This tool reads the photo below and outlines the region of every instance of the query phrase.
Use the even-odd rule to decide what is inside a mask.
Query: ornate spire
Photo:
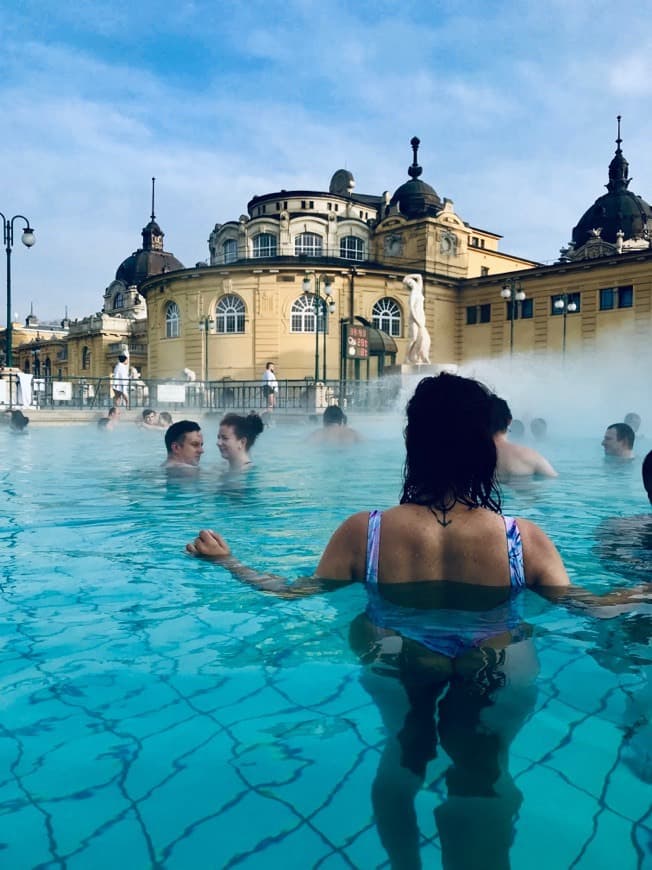
[[[418,150],[420,143],[419,138],[415,136],[411,140],[411,145],[413,152],[413,163],[408,169],[408,173],[413,180],[418,178],[422,174],[423,170],[417,161]]]
[[[617,115],[617,137],[616,142],[617,148],[614,157],[609,166],[609,181],[606,187],[609,192],[616,192],[626,190],[631,180],[628,176],[628,170],[629,166],[627,160],[624,158],[621,147],[622,142],[621,133],[621,116]]]
[[[150,221],[142,231],[143,243],[143,250],[150,251],[163,251],[163,238],[164,234],[155,219],[155,177],[152,177],[151,208],[151,212]]]

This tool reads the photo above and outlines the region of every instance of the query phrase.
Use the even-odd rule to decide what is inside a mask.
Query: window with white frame
[[[253,258],[274,257],[277,255],[277,241],[275,236],[270,233],[260,233],[253,237]]]
[[[224,264],[232,263],[236,261],[238,256],[237,245],[237,241],[234,239],[226,239],[222,246]]]
[[[291,332],[304,333],[315,333],[315,308],[316,298],[314,294],[305,293],[294,302],[291,309]],[[318,328],[319,332],[323,332],[325,325],[325,303],[323,299],[319,299],[319,321]]]
[[[216,326],[217,333],[228,334],[241,333],[245,333],[245,305],[242,299],[238,296],[230,294],[222,297],[217,303],[215,312]]]
[[[322,256],[323,242],[321,236],[314,233],[304,232],[296,237],[295,242],[295,256],[303,255],[310,256]]]
[[[180,335],[180,309],[176,302],[168,302],[165,309],[165,338],[178,338]]]
[[[400,305],[393,299],[388,296],[377,301],[374,305],[372,311],[372,321],[375,328],[383,331],[393,337],[401,337],[402,320]]]
[[[342,238],[340,241],[340,257],[347,259],[358,261],[364,260],[365,254],[365,245],[363,240],[355,236],[350,235]]]

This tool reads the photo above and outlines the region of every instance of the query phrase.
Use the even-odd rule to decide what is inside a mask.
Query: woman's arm
[[[332,535],[319,562],[315,575],[291,581],[278,575],[260,572],[241,563],[232,555],[229,545],[222,536],[212,530],[202,529],[194,540],[186,545],[186,551],[191,555],[213,561],[228,570],[234,578],[254,588],[286,599],[306,597],[336,590],[364,577],[366,553],[366,525],[368,517],[366,513],[350,517]]]
[[[631,610],[633,606],[650,601],[652,590],[652,583],[640,584],[635,587],[610,590],[601,595],[593,593],[580,586],[571,583],[558,551],[544,532],[532,522],[518,518],[518,524],[523,544],[526,581],[541,596],[551,601],[587,611],[596,616],[609,617]],[[610,612],[606,612],[605,608],[610,608]]]

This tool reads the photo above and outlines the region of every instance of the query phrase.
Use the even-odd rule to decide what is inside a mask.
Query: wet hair
[[[635,441],[635,433],[631,426],[626,423],[615,423],[610,425],[606,428],[616,430],[617,440],[625,442],[628,449],[632,449]]]
[[[245,439],[247,449],[253,446],[258,436],[264,429],[264,424],[262,419],[256,412],[252,412],[245,416],[234,413],[227,413],[220,422],[220,426],[228,426],[234,429],[236,437],[240,439]]]
[[[104,418],[100,418],[97,422],[97,426],[100,428],[106,428],[108,425],[109,421],[109,417],[102,417]]]
[[[19,430],[23,430],[27,426],[29,422],[29,418],[25,415],[19,410],[12,410],[11,415],[10,426],[15,429]]]
[[[117,414],[118,410],[116,406],[109,408],[107,413],[107,417],[110,418]]]
[[[646,456],[643,462],[642,469],[642,475],[643,483],[651,503],[652,503],[652,450]]]
[[[171,453],[173,443],[182,443],[187,433],[201,431],[199,424],[194,421],[187,420],[183,420],[171,425],[167,430],[164,437],[165,443],[168,453]]]
[[[497,454],[491,431],[493,396],[485,386],[474,380],[446,373],[433,377],[423,378],[407,406],[407,424],[404,431],[406,452],[401,503],[414,503],[449,509],[457,502],[473,507],[484,507],[500,513],[500,495],[495,478]]]
[[[333,405],[326,408],[323,414],[323,422],[324,426],[342,425],[346,425],[347,421],[347,417],[338,405]]]
[[[505,400],[495,395],[491,395],[490,427],[490,431],[492,435],[502,432],[506,432],[513,418],[510,408]]]
[[[170,413],[165,411],[159,413],[159,421],[160,421],[168,425],[172,425],[172,417]]]
[[[148,416],[156,414],[154,410],[150,408],[143,409],[141,418],[145,421]]]
[[[639,428],[641,423],[641,419],[640,415],[635,412],[630,412],[625,415],[624,419],[624,423],[630,426],[635,433],[637,432]]]

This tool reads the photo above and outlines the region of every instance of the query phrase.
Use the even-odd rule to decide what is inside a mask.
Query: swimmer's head
[[[542,418],[534,418],[530,424],[530,429],[532,434],[534,438],[539,439],[544,437],[547,433],[547,425],[546,421]]]
[[[650,451],[645,458],[642,467],[642,475],[644,487],[648,495],[650,503],[652,504],[652,451]]]
[[[517,419],[513,419],[509,426],[509,430],[511,435],[516,438],[522,438],[525,433],[525,427],[522,421]]]
[[[641,418],[636,412],[630,412],[625,415],[624,419],[624,423],[630,426],[634,433],[637,433],[641,423]]]
[[[194,432],[201,432],[201,428],[197,422],[188,420],[182,420],[170,426],[165,433],[164,439],[166,448],[169,456],[173,453],[173,445],[183,445],[186,434]]]
[[[495,482],[496,450],[491,431],[492,395],[485,386],[474,380],[446,373],[433,377],[427,377],[420,382],[407,406],[407,424],[405,430],[406,457],[404,469],[404,481],[401,503],[416,503],[441,507],[459,502],[471,506],[483,506],[495,511],[500,510],[500,496]]]
[[[495,395],[491,395],[491,406],[490,427],[492,435],[506,432],[512,422],[512,416],[510,408],[505,400]]]
[[[261,417],[254,411],[245,416],[234,413],[229,413],[224,416],[220,422],[220,427],[228,427],[232,428],[236,438],[245,440],[247,449],[251,448],[254,444],[258,436],[264,429],[264,423]]]
[[[347,421],[347,418],[343,411],[337,405],[333,405],[326,408],[323,414],[323,425],[327,427],[336,425],[339,426],[346,425]]]

